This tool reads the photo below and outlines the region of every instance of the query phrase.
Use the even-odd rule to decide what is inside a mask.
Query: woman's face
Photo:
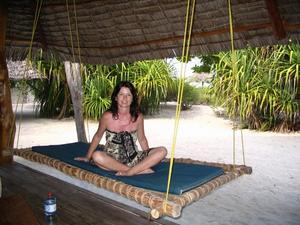
[[[122,87],[119,92],[116,98],[116,100],[118,104],[119,107],[130,107],[130,106],[132,102],[133,97],[131,92],[129,88],[125,87]]]

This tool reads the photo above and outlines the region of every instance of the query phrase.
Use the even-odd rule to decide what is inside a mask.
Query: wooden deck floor
[[[162,219],[155,221],[151,221],[147,220],[148,214],[142,211],[93,193],[73,185],[36,171],[17,163],[10,165],[0,166],[0,174],[2,181],[2,197],[14,196],[17,195],[22,196],[32,209],[35,216],[40,224],[45,224],[45,218],[43,212],[43,201],[50,190],[57,197],[57,216],[54,222],[55,225],[95,225],[99,224],[104,225],[141,225],[145,224],[150,225],[176,225],[175,223]]]

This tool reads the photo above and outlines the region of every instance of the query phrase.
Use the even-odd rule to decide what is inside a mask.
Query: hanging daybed
[[[34,162],[40,163],[54,168],[68,175],[88,182],[98,187],[106,189],[136,202],[150,208],[152,217],[157,218],[164,215],[176,218],[180,216],[183,207],[203,197],[222,185],[244,174],[251,174],[252,168],[242,165],[237,165],[203,162],[190,159],[175,159],[172,176],[172,181],[170,189],[170,195],[166,204],[166,209],[164,213],[163,206],[165,199],[166,182],[168,175],[169,164],[167,160],[154,167],[155,173],[151,174],[139,175],[131,177],[121,177],[115,176],[113,172],[109,172],[101,169],[94,165],[74,160],[74,157],[84,154],[87,150],[88,144],[79,142],[60,145],[36,146],[31,148],[19,149],[13,149],[13,154]]]

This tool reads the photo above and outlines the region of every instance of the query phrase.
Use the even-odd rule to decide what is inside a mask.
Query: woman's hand
[[[86,162],[91,162],[89,161],[91,160],[86,157],[75,157],[74,160]]]

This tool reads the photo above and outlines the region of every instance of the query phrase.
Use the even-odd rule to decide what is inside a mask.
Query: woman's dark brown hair
[[[137,119],[140,111],[139,110],[138,99],[137,92],[134,86],[131,82],[127,81],[120,81],[115,87],[111,96],[111,105],[108,111],[112,112],[113,118],[119,119],[118,118],[118,105],[116,99],[117,96],[119,92],[122,87],[125,87],[129,89],[132,95],[132,101],[130,107],[130,113],[134,123]]]

